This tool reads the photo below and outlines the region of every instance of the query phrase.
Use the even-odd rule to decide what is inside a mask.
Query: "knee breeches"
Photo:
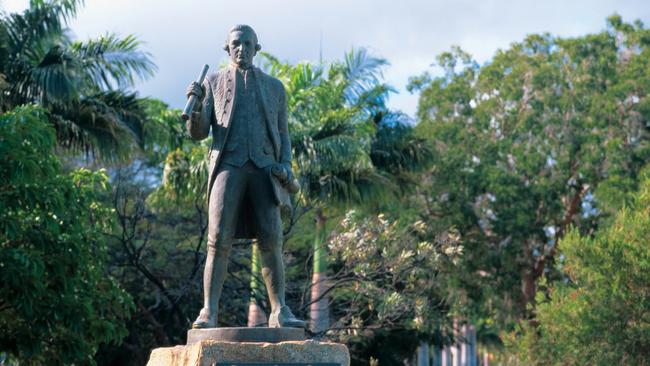
[[[249,225],[257,238],[260,250],[271,250],[282,246],[282,228],[279,208],[275,202],[268,170],[264,168],[258,168],[250,161],[240,168],[223,163],[218,169],[213,186],[210,193],[209,205],[208,234],[208,250],[215,250],[217,255],[226,255],[229,251],[233,240],[237,235],[238,220],[245,220],[238,225]]]

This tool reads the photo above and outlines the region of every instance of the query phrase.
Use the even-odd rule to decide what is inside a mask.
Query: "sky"
[[[432,65],[437,55],[457,45],[470,54],[481,64],[488,62],[495,52],[523,39],[528,34],[547,32],[564,37],[578,36],[604,30],[606,16],[617,13],[629,22],[639,19],[650,27],[650,0],[516,0],[450,1],[428,0],[250,0],[246,1],[202,0],[86,0],[85,5],[69,26],[78,40],[85,40],[110,32],[124,36],[134,33],[143,44],[143,49],[150,53],[158,67],[156,75],[149,80],[137,83],[139,95],[159,98],[175,108],[182,108],[186,99],[184,93],[186,86],[196,78],[203,64],[208,63],[214,70],[228,57],[222,47],[230,27],[235,24],[250,24],[256,31],[263,49],[282,60],[293,63],[304,61],[318,63],[321,58],[326,62],[339,59],[353,47],[366,47],[373,54],[387,59],[390,64],[384,71],[385,80],[399,91],[389,99],[389,106],[414,117],[417,107],[418,96],[407,92],[405,88],[409,78],[434,69]],[[0,0],[0,4],[6,12],[21,11],[28,5],[29,0]]]

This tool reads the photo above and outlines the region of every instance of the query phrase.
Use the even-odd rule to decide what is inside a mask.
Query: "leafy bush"
[[[124,323],[133,307],[131,299],[106,272],[107,251],[104,233],[110,229],[112,212],[98,201],[97,195],[107,188],[108,177],[104,171],[92,172],[83,168],[66,174],[59,160],[54,154],[55,132],[42,109],[27,105],[0,116],[0,238],[0,345],[0,349],[21,363],[54,365],[73,364],[94,364],[93,356],[101,343],[118,342],[127,334]]]
[[[611,226],[601,230],[592,238],[580,235],[576,230],[570,231],[560,245],[565,258],[561,266],[569,279],[566,283],[559,282],[551,286],[550,298],[537,306],[537,323],[522,326],[523,336],[513,344],[519,349],[520,362],[527,365],[644,365],[650,364],[650,251],[648,245],[650,234],[650,178],[646,178],[636,196],[633,204],[619,212]]]

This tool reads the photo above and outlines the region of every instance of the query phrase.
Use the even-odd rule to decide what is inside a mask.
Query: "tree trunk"
[[[441,360],[441,366],[452,366],[452,359],[450,347],[449,344],[442,349]]]
[[[420,341],[420,343],[417,349],[417,366],[430,366],[429,344],[425,341]]]
[[[536,291],[536,284],[537,278],[534,273],[527,269],[522,272],[521,279],[521,289],[523,297],[523,300],[520,305],[523,312],[525,312],[526,306],[528,304],[533,304],[534,302]]]
[[[463,323],[461,326],[461,321],[455,318],[453,322],[454,336],[454,345],[447,347],[451,347],[451,352],[452,364],[455,366],[478,366],[477,335],[475,327],[469,323]],[[448,355],[445,354],[445,350],[443,350],[442,359],[443,366],[448,360]]]
[[[460,331],[458,319],[454,318],[453,323],[454,341],[453,345],[450,346],[451,350],[451,357],[453,366],[462,366],[461,362],[461,354],[459,345],[461,341],[460,340]]]
[[[432,353],[431,358],[431,366],[447,366],[442,363],[442,358],[443,350],[441,347],[437,345],[433,345],[431,349]]]
[[[268,323],[266,314],[261,306],[259,305],[258,300],[262,298],[262,294],[259,289],[262,287],[261,274],[261,267],[259,250],[256,243],[253,243],[252,247],[251,264],[251,278],[250,283],[251,295],[249,303],[247,327],[258,327]]]
[[[310,308],[311,330],[315,333],[321,333],[326,331],[329,327],[329,296],[324,295],[328,289],[326,272],[327,268],[327,254],[325,245],[326,231],[326,218],[321,209],[316,212],[316,237],[314,241],[313,270],[311,293],[311,303]]]
[[[464,324],[460,326],[460,335],[459,344],[460,342],[459,351],[460,356],[459,363],[460,366],[469,366],[469,351],[468,336],[467,338],[468,332],[468,324]]]
[[[470,324],[467,329],[469,333],[467,337],[468,339],[469,357],[469,366],[478,366],[478,362],[477,341],[477,332],[474,326]]]

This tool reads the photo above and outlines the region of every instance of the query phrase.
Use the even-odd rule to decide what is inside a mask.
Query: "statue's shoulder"
[[[215,71],[215,76],[219,78],[226,78],[230,70],[230,67],[228,66],[223,66],[225,67],[221,67],[216,73]]]
[[[210,86],[213,90],[216,89],[223,89],[224,81],[226,80],[227,76],[227,68],[223,68],[215,72],[210,73],[206,76],[206,80],[210,85]]]
[[[275,88],[283,88],[283,85],[281,81],[277,78],[268,74],[259,68],[257,68],[257,74],[261,77],[263,81],[269,85],[270,85]]]

